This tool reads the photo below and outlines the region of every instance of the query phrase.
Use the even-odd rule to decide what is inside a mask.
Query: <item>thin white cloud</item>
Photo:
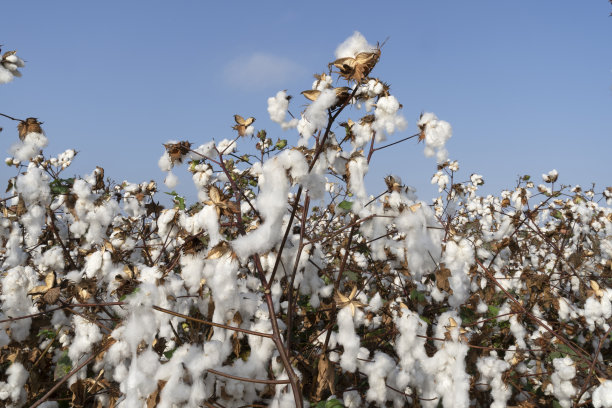
[[[227,82],[232,86],[249,89],[263,89],[269,87],[277,87],[286,84],[297,75],[304,73],[304,68],[290,59],[272,54],[260,53],[252,53],[252,54],[237,58],[233,60],[226,66],[224,74]]]

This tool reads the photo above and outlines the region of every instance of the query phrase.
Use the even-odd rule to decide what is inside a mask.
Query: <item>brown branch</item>
[[[223,324],[216,323],[196,318],[176,312],[157,306],[153,306],[154,311],[155,310],[188,320],[207,325],[235,331],[257,336],[269,338],[273,338],[272,334],[253,331]]]
[[[243,377],[236,376],[220,372],[216,370],[212,369],[208,369],[207,371],[212,374],[218,375],[224,377],[239,381],[262,384],[290,384],[290,380],[272,380],[254,379]]]
[[[0,116],[2,116],[14,121],[24,122],[24,120],[15,118],[5,114],[1,113],[0,112]]]

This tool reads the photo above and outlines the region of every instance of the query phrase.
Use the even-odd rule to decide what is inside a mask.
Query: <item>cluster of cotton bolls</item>
[[[369,195],[365,179],[382,141],[407,127],[399,102],[382,81],[367,77],[381,52],[357,32],[338,47],[334,67],[354,72],[340,92],[332,87],[334,73],[318,75],[312,87],[314,97],[298,118],[287,120],[290,97],[283,90],[268,99],[269,118],[284,130],[294,128],[296,148],[282,148],[267,157],[239,156],[240,137],[256,134],[252,119],[235,118],[239,137],[193,147],[189,141],[170,141],[158,163],[169,189],[177,185],[176,169],[185,163],[199,194],[192,207],[174,191],[174,208],[162,208],[155,200],[156,182],[107,184],[100,167],[88,175],[64,181],[53,174],[68,167],[77,153],[72,149],[46,161],[41,152],[48,142],[42,131],[24,131],[11,153],[21,171],[12,182],[13,198],[3,201],[0,228],[0,348],[12,354],[30,337],[55,332],[34,342],[44,348],[39,365],[26,358],[13,362],[0,376],[0,402],[23,407],[31,379],[43,376],[48,383],[69,372],[65,391],[77,398],[96,388],[96,404],[123,407],[194,407],[214,403],[227,408],[255,404],[284,408],[337,397],[347,407],[419,404],[424,407],[507,406],[546,397],[564,407],[591,399],[595,407],[612,407],[612,384],[604,377],[611,344],[608,335],[612,313],[612,290],[604,280],[612,267],[612,211],[600,204],[594,190],[554,190],[557,171],[542,175],[548,185],[537,189],[524,177],[516,188],[495,196],[478,196],[484,177],[476,173],[459,182],[459,163],[449,160],[445,145],[451,136],[451,125],[426,112],[417,123],[427,156],[436,156],[438,170],[431,180],[443,193],[430,207],[396,176],[385,177],[386,190],[376,197]],[[366,115],[353,121],[347,108],[365,104]],[[342,113],[344,138],[331,131]],[[592,383],[585,383],[584,363],[593,367]],[[41,312],[35,325],[31,318],[11,319]],[[271,147],[271,139],[260,133],[263,146]],[[298,397],[308,383],[310,394]]]
[[[66,168],[70,166],[77,152],[73,149],[69,149],[61,153],[56,157],[52,157],[43,163],[43,166],[49,165],[60,168],[61,170],[65,170]]]
[[[6,51],[0,58],[0,84],[8,83],[14,79],[14,77],[20,77],[21,73],[18,69],[25,66],[24,61],[16,55],[16,51]]]

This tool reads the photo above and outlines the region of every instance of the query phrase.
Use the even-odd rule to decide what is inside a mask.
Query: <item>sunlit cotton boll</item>
[[[435,114],[428,112],[421,115],[421,117],[417,123],[423,134],[424,135],[425,147],[424,153],[427,158],[436,155],[438,163],[442,163],[448,159],[448,153],[445,147],[445,145],[452,135],[452,128],[448,122],[439,120]]]
[[[178,184],[178,177],[171,172],[169,172],[164,181],[164,182],[167,187],[172,189],[173,188]]]
[[[372,52],[376,50],[376,47],[368,43],[365,37],[360,33],[360,32],[356,31],[342,43],[338,46],[335,52],[336,58],[340,58],[353,57],[357,54],[363,52]]]
[[[46,136],[43,133],[31,132],[26,134],[23,140],[14,144],[9,151],[14,157],[16,159],[22,161],[30,160],[39,154],[40,154],[41,150],[47,146],[48,140]]]

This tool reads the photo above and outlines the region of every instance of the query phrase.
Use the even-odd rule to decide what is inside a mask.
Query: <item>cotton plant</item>
[[[15,172],[0,203],[0,365],[0,399],[9,406],[55,405],[55,400],[70,399],[73,406],[172,407],[268,405],[273,406],[396,406],[452,407],[557,404],[569,407],[592,399],[593,406],[609,406],[610,316],[612,293],[608,277],[612,264],[610,191],[560,186],[558,171],[546,172],[539,187],[525,174],[514,188],[482,197],[483,174],[462,175],[446,146],[452,134],[452,126],[432,113],[422,114],[412,135],[401,136],[410,126],[390,85],[373,75],[381,59],[383,45],[370,43],[357,31],[338,46],[332,61],[318,73],[291,113],[292,91],[280,90],[267,99],[269,119],[280,127],[278,136],[259,127],[254,116],[235,114],[233,132],[213,141],[169,140],[157,164],[165,174],[164,187],[154,182],[110,181],[99,166],[83,176],[68,177],[66,171],[78,154],[72,148],[52,157],[44,152],[49,141],[37,118],[1,117],[17,122],[17,137],[4,163]],[[433,201],[422,200],[398,175],[388,175],[375,192],[363,181],[383,149],[411,140],[423,143],[426,157],[435,157],[434,182],[440,193]],[[175,191],[180,171],[189,171],[198,195],[193,201]],[[12,53],[1,68],[15,76],[18,58]],[[161,206],[159,193],[171,195],[171,205]],[[23,353],[27,345],[35,358]]]

